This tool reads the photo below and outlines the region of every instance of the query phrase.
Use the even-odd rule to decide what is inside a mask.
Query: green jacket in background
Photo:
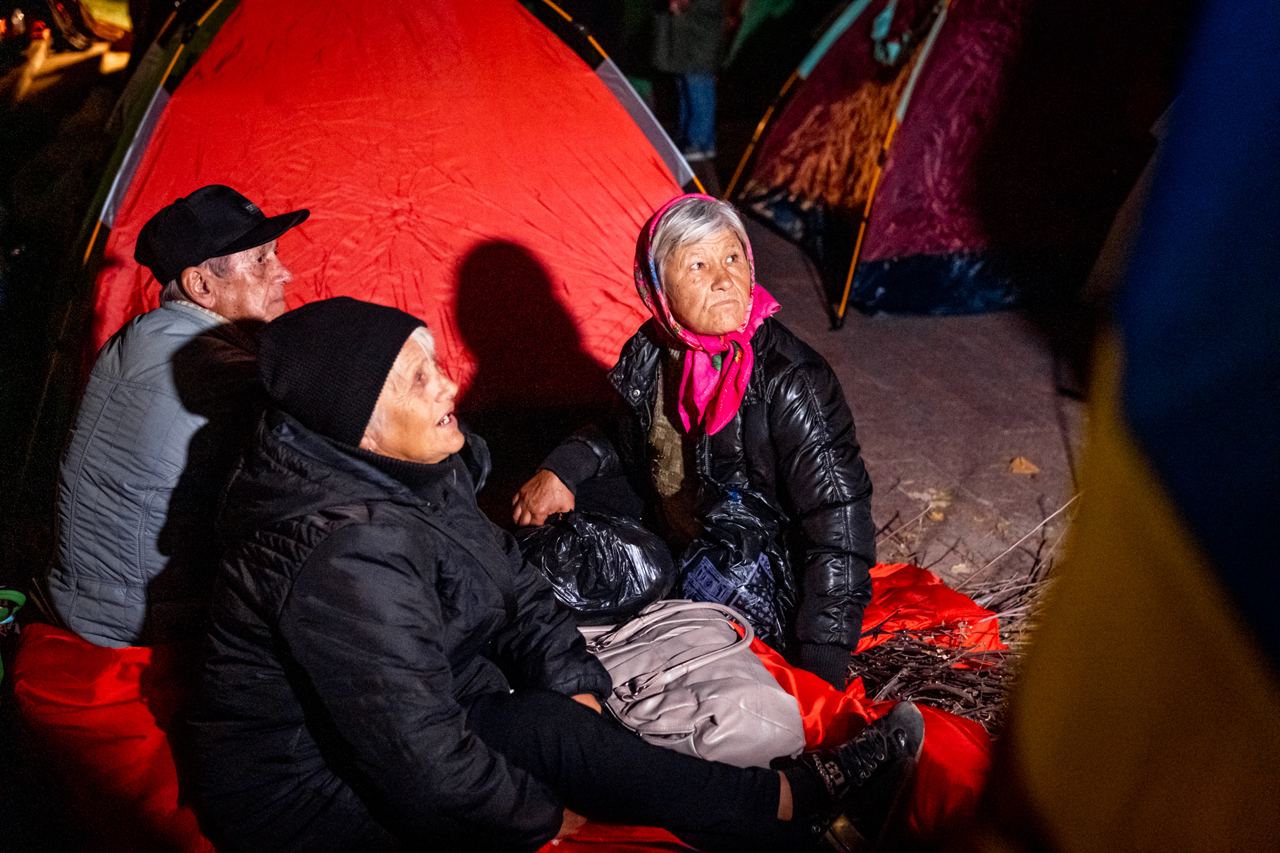
[[[718,69],[727,45],[724,30],[723,0],[693,0],[682,13],[675,15],[668,12],[665,0],[659,0],[654,21],[652,60],[655,70],[675,74],[703,72],[715,73]]]

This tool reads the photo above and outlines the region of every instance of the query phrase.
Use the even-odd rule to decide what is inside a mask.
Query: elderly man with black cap
[[[305,209],[268,217],[245,196],[226,186],[210,184],[161,209],[141,228],[134,259],[152,271],[161,288],[160,307],[131,320],[104,345],[92,370],[60,469],[57,521],[57,559],[47,582],[50,602],[65,625],[90,642],[107,647],[148,646],[186,639],[198,631],[216,558],[212,530],[217,498],[240,448],[262,411],[261,389],[256,377],[254,329],[285,312],[284,289],[293,277],[276,254],[277,238],[309,216]]]
[[[905,702],[840,748],[806,755],[782,771],[705,761],[649,744],[599,714],[612,683],[539,573],[524,564],[511,536],[494,526],[476,507],[475,489],[488,467],[485,445],[460,427],[453,410],[457,387],[436,363],[432,337],[420,320],[395,309],[338,297],[310,303],[269,324],[260,337],[259,368],[271,405],[232,479],[219,521],[227,543],[212,599],[207,654],[190,714],[196,768],[190,785],[203,826],[220,849],[244,851],[330,851],[410,849],[533,850],[577,825],[572,812],[605,821],[662,826],[703,850],[795,850],[847,843],[853,830],[833,818],[842,812],[863,835],[876,835],[920,750],[924,726],[919,710]]]

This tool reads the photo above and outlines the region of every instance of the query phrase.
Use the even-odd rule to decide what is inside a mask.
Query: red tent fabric
[[[290,307],[321,297],[348,295],[398,307],[422,317],[435,331],[443,361],[464,389],[466,406],[573,404],[594,395],[599,376],[644,317],[629,275],[636,236],[650,212],[681,190],[647,139],[590,68],[514,0],[380,3],[372,13],[339,1],[242,0],[168,102],[119,208],[95,285],[91,343],[96,350],[125,321],[157,304],[158,287],[131,257],[140,226],[161,206],[205,183],[229,183],[270,213],[310,207],[312,219],[281,240],[281,256],[294,272]]]
[[[167,649],[97,647],[53,626],[33,625],[22,633],[14,669],[14,694],[25,720],[55,757],[80,819],[93,830],[97,846],[105,850],[178,850],[200,853],[211,850],[188,806],[181,803],[168,732],[186,687],[186,669]],[[979,724],[926,707],[926,741],[908,818],[910,828],[921,837],[933,836],[971,810],[988,771],[990,742]],[[867,624],[880,624],[881,638],[895,632],[943,625],[972,627],[959,641],[974,650],[1001,648],[994,616],[922,569],[904,564],[873,566],[876,595],[867,611]],[[889,709],[893,703],[869,703],[859,679],[841,693],[810,673],[793,668],[757,639],[752,646],[782,686],[799,699],[809,748],[842,742]],[[663,851],[683,848],[676,838],[659,828],[591,825],[547,850]],[[877,642],[875,637],[864,639],[863,649]],[[930,623],[921,615],[932,612],[937,617]]]

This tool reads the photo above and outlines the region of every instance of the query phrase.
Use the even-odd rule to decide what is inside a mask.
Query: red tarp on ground
[[[191,808],[178,804],[178,786],[168,732],[174,715],[187,692],[187,682],[168,649],[135,647],[116,649],[93,646],[72,633],[39,623],[23,629],[14,665],[14,695],[24,719],[48,754],[59,781],[66,786],[75,823],[98,851],[179,851],[211,853],[214,848],[201,834]]]
[[[100,849],[209,851],[189,808],[179,804],[177,778],[166,732],[183,691],[181,675],[164,649],[109,649],[91,645],[51,625],[34,625],[23,632],[14,668],[14,692],[25,720],[54,755],[77,808]],[[909,818],[913,831],[927,836],[971,810],[989,767],[989,740],[979,724],[925,707],[926,739]],[[876,593],[865,620],[868,626],[880,625],[880,635],[864,638],[862,650],[897,630],[947,626],[969,631],[962,644],[977,651],[1001,648],[994,616],[923,569],[904,564],[873,566]],[[752,647],[800,705],[809,747],[839,743],[888,710],[892,703],[869,704],[859,680],[840,693],[812,674],[793,668],[757,640]],[[590,825],[552,849],[634,851],[679,849],[675,837],[659,829]]]
[[[933,573],[910,564],[882,564],[871,567],[875,594],[863,617],[866,632],[878,626],[879,633],[864,636],[857,649],[862,652],[883,642],[898,631],[954,629],[948,639],[976,652],[1003,649],[994,615],[947,586]],[[963,820],[975,806],[990,765],[990,740],[981,724],[925,706],[926,738],[915,782],[908,820],[908,830],[919,838],[933,837],[954,821]],[[757,639],[751,646],[782,686],[796,697],[801,709],[808,749],[836,745],[852,737],[869,722],[888,712],[894,702],[870,703],[860,680],[854,680],[842,694],[817,676],[789,665],[779,655]],[[588,824],[582,832],[543,850],[627,851],[684,849],[674,836],[654,828],[615,827]]]
[[[681,190],[647,139],[590,68],[513,0],[381,3],[373,15],[340,0],[243,0],[181,83],[161,117],[113,224],[95,289],[91,343],[95,349],[128,319],[156,305],[159,288],[131,257],[139,228],[158,208],[208,182],[233,185],[270,213],[308,206],[312,219],[281,240],[281,256],[296,276],[287,300],[291,308],[320,297],[348,295],[402,308],[424,319],[435,331],[442,360],[469,396],[466,406],[564,404],[590,399],[623,343],[644,319],[629,269],[638,232],[651,211]]]

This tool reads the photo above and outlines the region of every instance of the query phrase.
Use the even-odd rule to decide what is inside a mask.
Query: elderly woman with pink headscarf
[[[645,501],[645,522],[661,534],[676,554],[684,553],[684,594],[740,606],[760,635],[798,664],[843,688],[871,592],[869,568],[874,561],[874,529],[870,511],[871,483],[860,456],[853,418],[836,376],[824,359],[773,317],[781,306],[756,280],[750,245],[740,217],[731,205],[706,195],[678,196],[658,210],[644,227],[637,246],[634,283],[652,316],[625,345],[609,377],[620,398],[614,415],[602,424],[582,430],[561,444],[514,497],[514,519],[520,525],[543,524],[549,515],[574,509],[582,485],[622,475]],[[708,541],[721,543],[740,560],[757,561],[753,575],[729,574],[736,588],[699,557]]]

